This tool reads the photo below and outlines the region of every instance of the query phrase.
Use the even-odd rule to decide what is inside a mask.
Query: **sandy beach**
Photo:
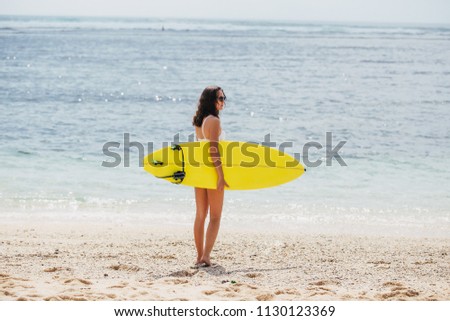
[[[10,222],[0,226],[1,243],[0,264],[0,300],[450,300],[450,239],[346,236],[342,235],[314,235],[242,231],[236,232],[229,229],[221,230],[212,258],[215,263],[211,268],[194,268],[195,251],[190,227],[165,227],[106,224],[36,223]]]

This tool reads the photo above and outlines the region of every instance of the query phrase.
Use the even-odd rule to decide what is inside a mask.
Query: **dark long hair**
[[[204,118],[210,115],[217,117],[219,117],[219,112],[216,108],[217,92],[220,91],[224,92],[221,87],[215,86],[207,86],[203,91],[199,99],[197,106],[197,111],[193,118],[193,125],[197,127],[201,127],[203,122]],[[224,95],[225,97],[225,92]]]

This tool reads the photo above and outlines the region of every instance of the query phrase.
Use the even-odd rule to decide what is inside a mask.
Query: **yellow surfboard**
[[[252,143],[229,141],[219,141],[219,147],[225,179],[230,187],[226,189],[239,190],[244,190],[266,188],[282,184],[298,178],[304,173],[305,169],[295,158],[276,149]],[[156,177],[174,183],[203,188],[215,189],[217,185],[217,174],[209,154],[209,142],[188,142],[163,148],[148,155],[144,158],[144,169]]]

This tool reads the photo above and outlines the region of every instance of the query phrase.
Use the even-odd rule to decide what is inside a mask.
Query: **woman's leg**
[[[207,190],[202,188],[195,188],[196,211],[196,215],[194,225],[194,234],[195,244],[197,251],[197,263],[201,263],[201,260],[203,256],[204,250],[204,225],[208,210],[208,199]]]
[[[223,205],[224,197],[224,190],[221,191],[209,189],[207,191],[207,196],[210,208],[210,219],[206,234],[206,240],[202,258],[201,257],[201,261],[207,265],[211,265],[210,256],[211,252],[218,234],[219,229]]]

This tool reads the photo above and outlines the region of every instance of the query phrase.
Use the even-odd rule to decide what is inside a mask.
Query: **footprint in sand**
[[[36,293],[31,293],[33,294],[28,294],[27,297],[35,299],[38,299],[42,297],[41,295]]]
[[[57,296],[53,296],[44,298],[44,301],[87,301],[87,298],[83,297],[83,295],[75,296],[63,295],[59,295]]]
[[[48,268],[43,270],[44,272],[51,273],[61,271],[71,271],[71,269],[70,268],[56,267],[51,267],[53,268]]]
[[[122,282],[120,283],[119,284],[108,287],[109,289],[120,288],[124,288],[129,285],[128,284],[127,282]]]
[[[76,282],[78,282],[85,285],[91,285],[92,283],[93,282],[86,280],[77,278],[75,279],[69,279],[64,281],[63,283],[66,284],[70,284]]]
[[[227,293],[223,295],[223,297],[230,298],[235,298],[236,296],[236,294],[234,293]]]
[[[314,292],[309,296],[311,297],[319,295],[325,295],[336,294],[336,292],[330,287],[335,286],[340,284],[340,282],[331,280],[317,280],[319,281],[310,282],[309,284],[310,286],[306,289]]]
[[[25,289],[32,289],[35,287],[25,284],[27,283],[20,283],[20,281],[24,282],[30,280],[19,278],[15,278],[5,274],[1,274],[0,281],[0,300],[2,299],[1,298],[10,300],[16,298],[18,298],[15,300],[28,300],[27,298],[23,297],[18,297],[18,294],[13,290],[18,288]],[[31,293],[34,294],[35,292]]]
[[[228,287],[224,289],[226,290],[224,291],[231,292],[240,292],[240,289],[236,287]]]
[[[403,287],[403,284],[399,282],[385,282],[384,284],[383,282],[383,287]]]
[[[391,267],[391,262],[383,261],[384,260],[381,260],[377,261],[370,261],[366,263],[373,264],[375,268],[381,269],[390,269]]]
[[[116,299],[117,297],[117,295],[113,294],[104,294],[107,298],[112,299]]]
[[[407,287],[401,283],[399,282],[385,282],[384,284],[383,282],[383,287],[390,287],[390,292],[384,293],[377,296],[383,300],[387,300],[391,299],[396,300],[401,300],[411,298],[415,298],[419,296],[420,294],[419,292],[413,289]]]
[[[3,291],[1,292],[4,296],[9,297],[7,296],[11,297],[15,297],[16,296],[15,293],[7,291]]]
[[[405,290],[401,291],[397,290],[394,290],[388,293],[381,294],[380,297],[385,300],[392,299],[397,299],[399,300],[407,298],[414,298],[418,296],[419,296],[420,292],[416,291],[409,289],[410,290]]]
[[[176,285],[179,284],[185,284],[189,283],[189,281],[185,279],[167,279],[163,281],[166,283],[168,283]]]
[[[256,300],[261,301],[269,301],[273,299],[274,297],[274,295],[272,294],[264,294],[256,296]]]
[[[220,291],[218,290],[204,290],[206,291],[202,291],[202,293],[208,296],[212,295]]]
[[[52,267],[54,268],[50,268],[44,269],[44,272],[47,272],[52,273],[58,271],[62,270],[60,269],[62,268]]]
[[[417,265],[421,265],[432,264],[436,264],[438,263],[432,260],[427,260],[425,261],[417,261],[412,264]]]
[[[191,277],[198,273],[199,272],[198,270],[192,271],[184,270],[180,270],[182,271],[177,271],[170,274],[169,275],[169,276],[176,277]]]
[[[159,254],[151,256],[152,259],[161,260],[173,260],[177,258],[175,255],[168,255]]]
[[[309,285],[316,286],[333,285],[339,285],[340,283],[341,282],[330,280],[320,280],[318,281],[310,282]]]
[[[238,287],[245,287],[249,289],[254,290],[258,289],[258,287],[253,285],[242,283],[238,283],[233,286]]]
[[[140,271],[140,268],[137,266],[121,264],[116,264],[118,265],[112,265],[107,268],[117,271],[127,271],[136,272]]]
[[[256,278],[261,277],[264,275],[261,273],[249,273],[245,274],[246,277],[251,278]]]
[[[291,288],[289,288],[287,289],[279,290],[275,291],[275,295],[281,295],[285,294],[292,295],[298,295],[301,293],[296,290]]]

